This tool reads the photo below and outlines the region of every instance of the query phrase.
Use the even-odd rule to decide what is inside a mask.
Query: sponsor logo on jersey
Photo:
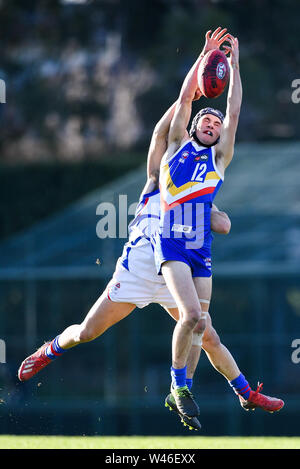
[[[207,161],[208,159],[208,155],[206,154],[201,154],[203,155],[199,155],[194,158],[194,161]]]
[[[191,226],[176,224],[174,224],[172,228],[172,231],[177,232],[186,233],[190,233],[192,231],[192,227]]]

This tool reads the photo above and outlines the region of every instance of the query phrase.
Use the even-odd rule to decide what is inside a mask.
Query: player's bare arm
[[[173,155],[177,150],[186,136],[186,129],[190,120],[192,109],[192,102],[195,94],[198,88],[198,79],[197,77],[198,69],[202,60],[206,53],[221,46],[230,36],[225,28],[218,27],[212,34],[210,29],[206,34],[204,47],[201,53],[187,75],[182,86],[175,110],[174,116],[171,123],[168,139],[168,155]]]
[[[149,148],[147,160],[147,176],[154,184],[156,186],[158,185],[160,164],[162,157],[166,150],[167,146],[167,138],[170,126],[171,121],[173,117],[176,105],[176,101],[166,112],[158,122],[155,127],[152,136]]]
[[[240,112],[242,100],[242,86],[239,68],[239,48],[238,39],[231,36],[227,37],[231,46],[224,46],[224,52],[231,54],[228,60],[230,68],[230,78],[227,99],[227,104],[226,113],[222,128],[219,142],[216,147],[216,161],[219,169],[223,173],[230,163],[233,157],[236,132],[237,130]]]
[[[158,122],[155,127],[152,136],[149,148],[147,160],[147,182],[143,192],[147,191],[148,192],[158,187],[160,166],[161,160],[163,156],[167,149],[167,143],[170,126],[173,117],[177,102],[175,102],[166,112]],[[198,87],[194,96],[193,101],[199,100],[202,94]],[[185,138],[189,137],[187,130],[186,132]]]
[[[212,205],[211,216],[211,227],[212,231],[213,231],[220,234],[228,234],[230,231],[231,227],[231,223],[230,219],[226,213],[224,212],[219,210],[217,206],[214,204]]]
[[[183,140],[188,138],[188,134],[186,129],[191,116],[191,105],[192,101],[199,100],[202,94],[198,86],[197,73],[200,64],[206,53],[221,46],[230,36],[226,28],[219,27],[212,33],[210,29],[206,34],[204,47],[201,53],[187,75],[182,86],[179,98],[166,112],[156,125],[153,133],[148,153],[147,168],[147,176],[157,184],[158,180],[160,163],[163,155],[167,148],[167,141],[170,142],[170,124],[173,123],[172,132],[175,136],[176,132],[176,128],[182,124],[181,120],[183,119],[183,124],[178,139],[180,145]],[[186,115],[181,117],[180,106]],[[186,100],[187,109],[182,105]],[[178,116],[174,119],[175,111]]]

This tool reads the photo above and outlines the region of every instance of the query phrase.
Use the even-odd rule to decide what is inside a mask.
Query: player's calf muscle
[[[93,340],[99,336],[100,334],[94,330],[94,328],[89,327],[85,325],[81,325],[80,328],[78,336],[77,336],[79,344],[80,343],[84,343],[89,342]]]
[[[84,322],[81,324],[76,324],[69,327],[60,335],[59,343],[62,348],[70,348],[76,345],[83,343],[89,342],[93,340],[102,335],[109,326],[100,328],[96,328],[93,324],[88,324]]]
[[[205,351],[209,353],[211,350],[221,345],[220,337],[212,326],[206,328],[203,337],[202,346]]]
[[[108,300],[102,295],[93,306],[82,323],[70,326],[60,335],[59,344],[62,348],[70,348],[76,345],[94,340],[103,334],[105,331],[131,313],[135,307],[134,305],[115,303]]]
[[[60,334],[59,339],[59,346],[63,348],[64,349],[68,349],[73,347],[81,343],[87,342],[93,339],[91,339],[87,336],[82,324],[75,324],[68,327]]]

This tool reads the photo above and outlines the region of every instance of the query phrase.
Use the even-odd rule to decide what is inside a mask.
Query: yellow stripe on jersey
[[[221,179],[219,175],[214,171],[210,171],[212,172],[209,172],[206,174],[205,181],[209,179],[215,179],[219,181]]]
[[[175,196],[184,191],[194,186],[195,185],[199,185],[199,181],[190,181],[178,187],[175,184],[172,180],[171,177],[168,164],[162,168],[162,170],[163,188],[166,188],[169,193],[171,196]],[[216,186],[220,179],[218,175],[215,171],[211,171],[206,174],[205,180],[202,183],[202,184],[208,180],[216,180],[216,182],[211,186]]]

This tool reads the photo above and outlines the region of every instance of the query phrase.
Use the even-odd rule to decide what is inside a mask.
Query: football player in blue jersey
[[[82,343],[91,341],[102,335],[109,328],[130,314],[137,307],[141,308],[152,302],[161,304],[177,322],[179,314],[174,300],[165,284],[163,277],[157,275],[148,231],[144,227],[133,225],[129,241],[124,248],[124,253],[119,259],[114,275],[107,288],[95,303],[81,324],[75,324],[68,327],[54,339],[41,346],[38,350],[23,361],[17,375],[22,382],[28,380],[67,350]],[[193,332],[194,339],[188,360],[188,384],[191,388],[193,375],[198,362],[202,345],[212,364],[230,383],[241,374],[237,365],[231,354],[221,342],[213,326],[208,312],[211,290],[204,285],[204,289],[200,291],[200,300],[202,307],[202,312],[206,312],[206,327],[204,335],[201,327],[196,327]],[[154,130],[149,148],[147,164],[147,182],[141,197],[141,202],[149,201],[145,206],[147,217],[151,215],[151,206],[152,200],[157,205],[159,168],[162,157],[167,147],[166,141],[171,121],[176,107],[175,102],[157,124]],[[211,215],[212,230],[226,235],[230,229],[230,221],[227,215],[219,211],[214,205]],[[200,429],[200,424],[197,418],[189,418],[179,412],[172,394],[166,397],[166,404],[177,412],[184,423],[191,428]],[[198,100],[202,95],[197,88],[193,99]],[[124,265],[124,256],[126,256],[127,269]]]
[[[187,361],[192,347],[195,329],[200,334],[204,332],[207,324],[207,315],[200,301],[205,291],[211,293],[212,278],[211,269],[211,230],[210,221],[213,199],[223,181],[225,171],[232,159],[242,99],[242,87],[239,69],[239,40],[219,28],[213,33],[207,32],[204,49],[184,80],[171,123],[168,135],[167,149],[160,166],[160,186],[161,202],[160,225],[152,240],[155,256],[157,272],[163,275],[167,286],[175,301],[179,312],[179,319],[174,329],[172,343],[171,392],[167,399],[172,399],[181,415],[191,419],[199,416],[199,408],[191,392],[187,378]],[[225,118],[219,110],[208,108],[201,110],[194,119],[189,138],[185,135],[191,115],[193,99],[198,87],[198,68],[203,58],[210,50],[219,48],[225,37],[229,45],[223,45],[225,52],[229,57],[230,76]],[[242,406],[246,409],[260,407],[271,412],[280,409],[284,404],[282,400],[262,395],[259,387],[256,391],[252,391],[248,382],[240,372],[234,379],[229,380],[232,387],[239,396]]]

